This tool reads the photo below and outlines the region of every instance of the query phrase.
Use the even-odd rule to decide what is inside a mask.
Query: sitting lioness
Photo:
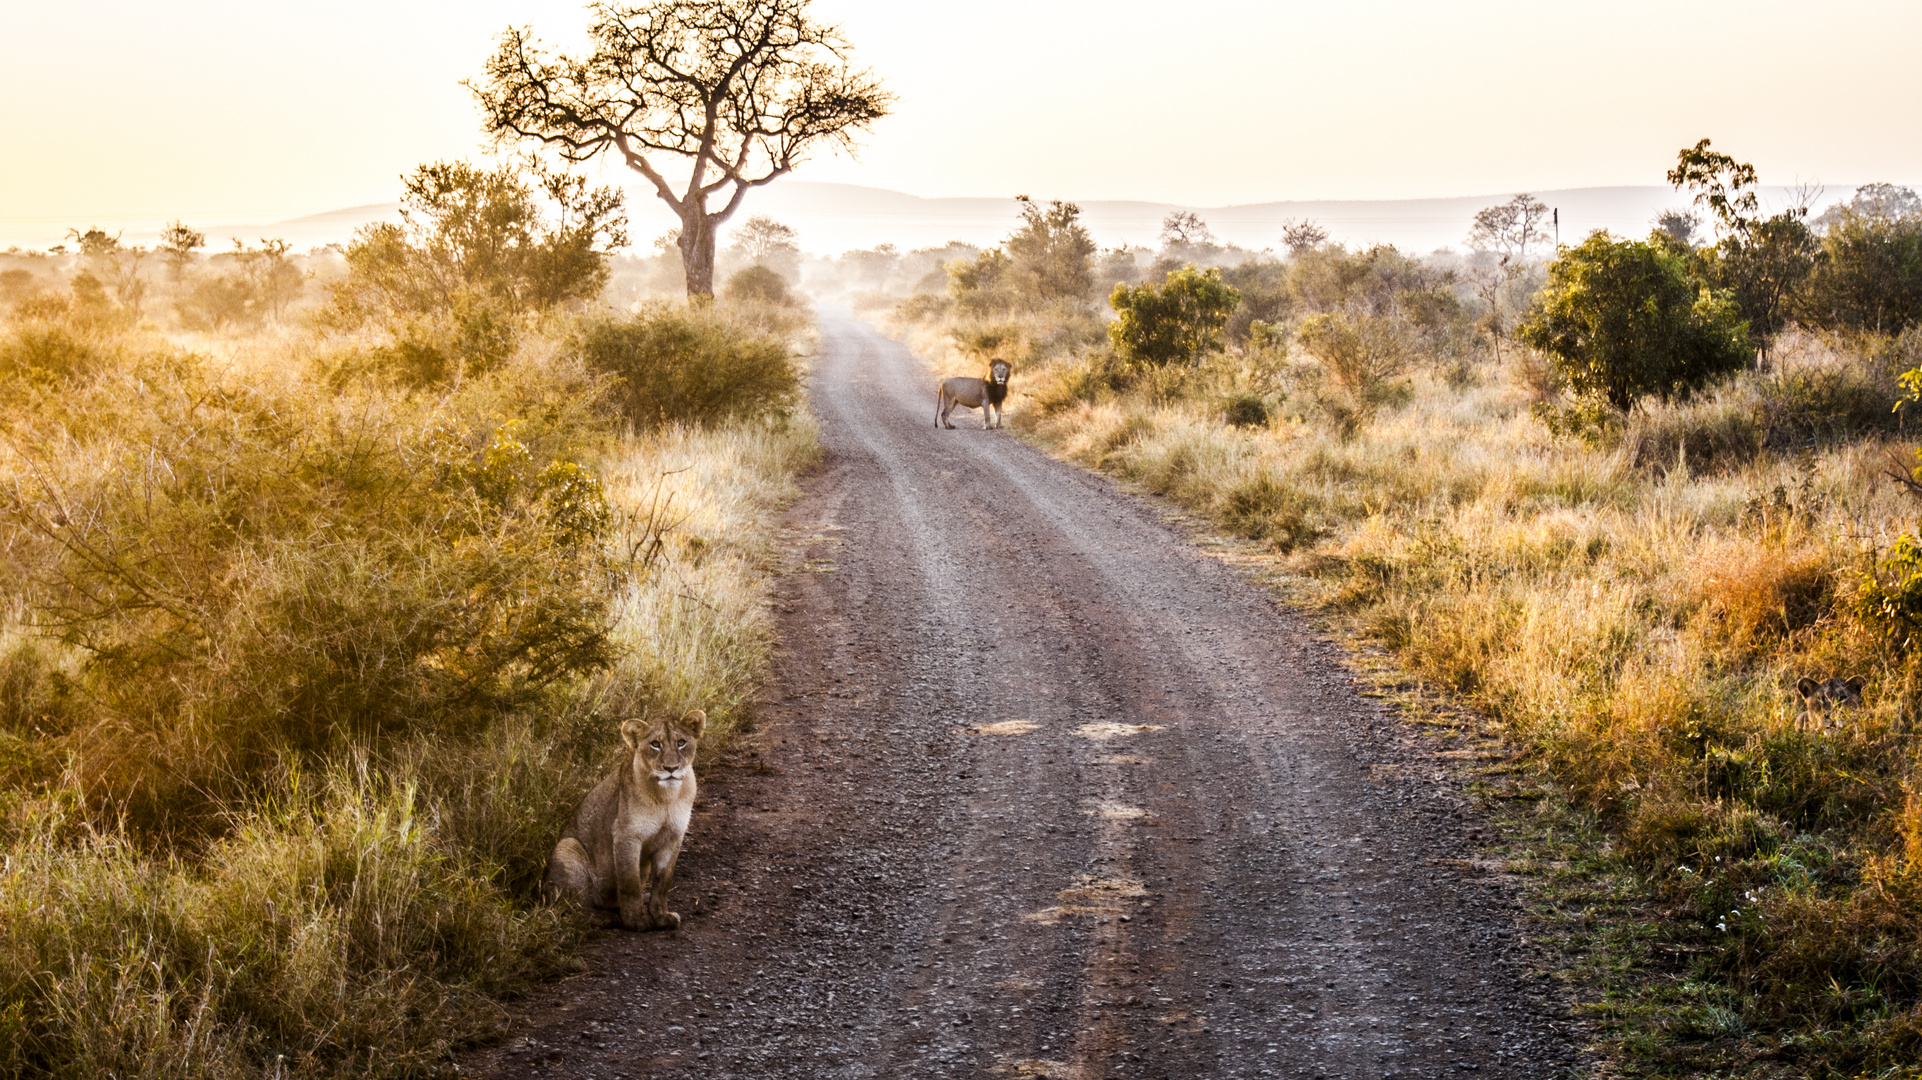
[[[956,406],[983,409],[983,428],[1001,427],[1002,407],[1008,392],[1008,385],[1011,368],[1006,361],[997,359],[991,362],[988,378],[951,377],[941,380],[937,397],[937,427],[954,428],[948,417]]]
[[[619,924],[632,931],[679,927],[680,915],[666,910],[666,899],[696,796],[694,756],[705,725],[705,711],[696,709],[675,720],[628,719],[621,724],[621,738],[629,753],[617,769],[589,791],[553,852],[543,887],[550,900],[568,899],[590,909],[618,912]]]

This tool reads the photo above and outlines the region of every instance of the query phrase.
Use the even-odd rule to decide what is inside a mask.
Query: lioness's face
[[[995,384],[1005,386],[1008,382],[1011,371],[1010,365],[1004,361],[997,360],[991,364],[990,377]]]
[[[632,753],[639,771],[663,787],[672,788],[691,777],[699,738],[704,731],[705,715],[702,710],[692,710],[678,720],[628,720],[621,726],[623,742]]]

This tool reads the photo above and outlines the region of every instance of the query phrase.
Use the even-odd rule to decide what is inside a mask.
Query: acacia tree
[[[168,225],[161,233],[159,251],[168,268],[170,280],[177,284],[183,277],[186,267],[192,263],[198,249],[206,246],[207,240],[205,234],[197,231],[176,220]]]
[[[1326,229],[1313,220],[1304,217],[1300,219],[1284,219],[1281,238],[1284,245],[1288,248],[1291,258],[1300,256],[1318,249],[1330,239]]]
[[[1163,219],[1160,236],[1162,243],[1167,246],[1186,247],[1213,243],[1215,239],[1205,220],[1193,211],[1177,210],[1169,214]]]
[[[527,28],[511,28],[502,34],[481,86],[470,84],[484,110],[486,130],[497,139],[534,139],[576,163],[609,153],[646,178],[681,221],[678,242],[689,296],[712,296],[716,229],[736,212],[748,191],[791,171],[815,145],[853,147],[852,135],[886,114],[893,98],[871,73],[850,67],[847,43],[836,28],[811,19],[807,0],[660,0],[639,6],[590,4],[592,52],[584,57],[545,54]],[[678,193],[662,164],[669,158],[685,158],[689,175]]]
[[[1471,249],[1496,256],[1495,266],[1477,268],[1471,275],[1474,288],[1488,309],[1480,325],[1490,338],[1497,360],[1501,360],[1501,344],[1508,331],[1502,300],[1504,293],[1513,281],[1527,272],[1526,254],[1531,242],[1544,241],[1549,237],[1544,225],[1549,219],[1550,208],[1528,193],[1520,193],[1506,203],[1485,208],[1474,216],[1467,242]]]

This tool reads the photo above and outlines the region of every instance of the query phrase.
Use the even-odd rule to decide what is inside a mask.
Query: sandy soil
[[[516,1036],[462,1063],[477,1077],[1314,1077],[1565,1076],[1581,1071],[1562,1003],[1523,974],[1519,908],[1507,885],[1475,859],[1472,816],[1442,773],[1434,745],[1361,695],[1313,629],[1164,521],[1153,506],[968,419],[958,431],[935,430],[933,381],[903,347],[828,312],[813,383],[827,457],[788,516],[775,684],[742,764],[708,773],[671,904],[686,920],[677,934],[605,933],[590,952],[590,970],[521,1008]]]

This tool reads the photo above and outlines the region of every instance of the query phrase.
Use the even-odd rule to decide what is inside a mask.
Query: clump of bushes
[[[727,282],[722,291],[722,298],[734,304],[754,303],[785,306],[795,303],[789,292],[787,284],[780,274],[763,265],[754,265],[737,272]]]
[[[784,339],[744,328],[713,307],[649,306],[629,319],[599,318],[585,323],[578,335],[578,353],[592,369],[617,379],[611,396],[623,418],[641,428],[678,422],[713,424],[782,412],[791,406],[801,386]]]
[[[765,659],[767,629],[756,578],[766,539],[751,534],[804,454],[805,423],[707,431],[680,422],[756,414],[689,393],[649,408],[667,432],[623,439],[617,380],[593,367],[554,313],[520,319],[497,359],[417,378],[313,342],[318,364],[271,354],[216,363],[145,336],[82,322],[68,307],[19,317],[0,334],[0,632],[0,1069],[9,1075],[312,1076],[419,1075],[443,1069],[449,1049],[499,1024],[498,1000],[564,970],[578,928],[536,901],[540,873],[564,815],[601,770],[614,716],[660,704],[709,706],[725,728],[743,716]],[[728,363],[746,341],[792,376],[785,347],[703,310],[676,324],[711,328]],[[684,563],[670,583],[654,569]]]
[[[1240,293],[1223,282],[1219,269],[1200,270],[1191,265],[1169,272],[1159,287],[1151,283],[1138,286],[1117,285],[1109,300],[1117,318],[1109,327],[1109,337],[1117,355],[1128,363],[1150,367],[1190,362],[1203,353],[1220,346],[1220,332],[1240,300]]]
[[[565,371],[520,371],[428,406],[304,392],[302,386],[233,382],[191,357],[162,355],[68,393],[96,417],[81,446],[6,479],[13,518],[43,549],[36,594],[37,621],[86,659],[58,728],[91,795],[116,801],[132,822],[159,829],[217,822],[224,806],[289,754],[308,755],[405,733],[472,733],[493,716],[532,704],[554,681],[596,670],[609,659],[600,539],[609,515],[594,476],[577,461],[595,432],[593,381],[576,369],[571,387],[516,387],[515,379],[569,377]],[[567,403],[553,413],[526,406],[557,389]],[[47,434],[16,430],[16,437],[46,446]]]
[[[1684,259],[1647,242],[1617,240],[1600,231],[1550,264],[1549,280],[1536,309],[1516,330],[1519,340],[1553,358],[1565,383],[1575,394],[1601,399],[1620,412],[1644,396],[1685,398],[1713,380],[1744,367],[1753,355],[1746,327],[1732,297],[1714,291],[1690,273]]]

